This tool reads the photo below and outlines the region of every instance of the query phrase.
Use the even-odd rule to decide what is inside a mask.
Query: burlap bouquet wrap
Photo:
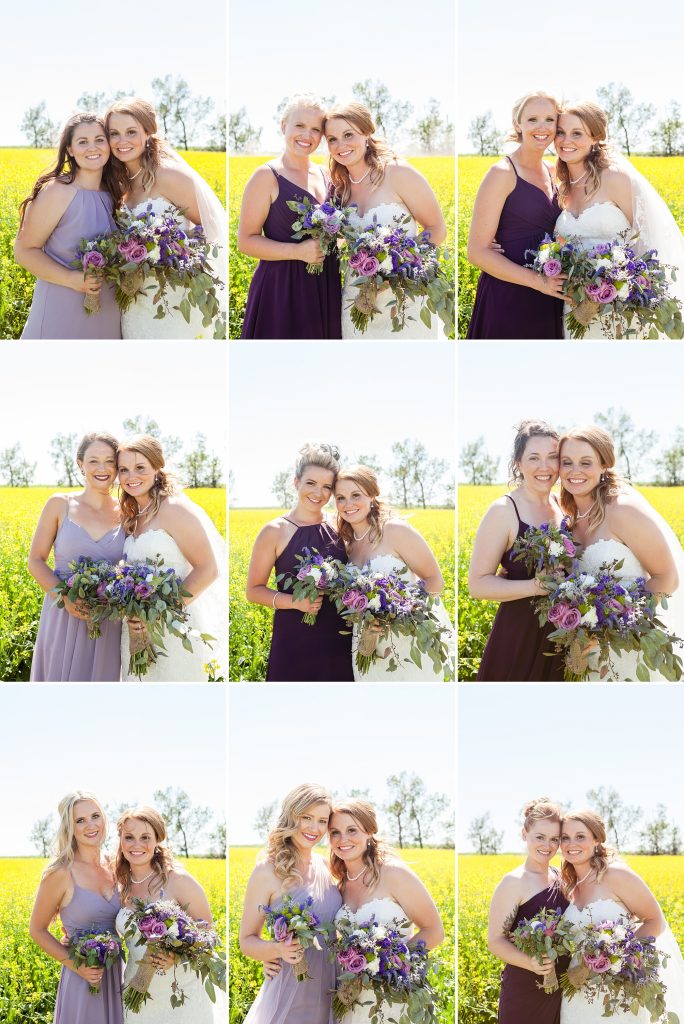
[[[144,272],[140,267],[135,270],[120,276],[119,287],[122,292],[129,297],[133,297],[143,289],[145,278]]]
[[[378,638],[378,633],[372,631],[368,625],[364,625],[361,630],[359,638],[358,649],[358,654],[364,657],[371,657],[376,650]]]
[[[95,293],[86,293],[83,304],[85,309],[88,313],[97,314],[101,312],[101,301],[100,292]]]
[[[573,307],[572,313],[575,320],[580,324],[587,327],[596,317],[600,309],[600,303],[590,299],[585,298],[581,303]]]
[[[127,987],[143,995],[147,993],[153,977],[157,971],[157,967],[153,961],[153,958],[155,954],[154,949],[148,946],[139,962],[134,975]]]
[[[140,653],[150,646],[149,636],[147,628],[142,623],[137,626],[129,620],[127,623],[129,638],[130,656]]]

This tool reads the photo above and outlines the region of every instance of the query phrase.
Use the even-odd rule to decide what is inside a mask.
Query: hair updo
[[[291,113],[297,109],[309,108],[320,111],[322,120],[325,118],[326,110],[323,100],[316,93],[297,93],[287,98],[281,117],[281,121],[286,121]]]
[[[115,456],[118,450],[119,444],[118,440],[108,433],[104,432],[92,432],[83,436],[78,446],[76,457],[76,461],[80,464],[83,460],[87,450],[92,444],[99,442],[106,444],[110,447]]]
[[[521,421],[517,426],[511,455],[508,466],[509,474],[509,487],[518,486],[522,483],[523,477],[519,468],[519,464],[524,454],[528,441],[533,437],[547,437],[558,441],[560,437],[559,432],[544,421],[531,419]]]
[[[515,125],[519,125],[525,108],[529,102],[539,99],[548,101],[554,106],[557,114],[561,112],[561,106],[559,102],[555,97],[544,91],[534,91],[525,94],[516,101],[512,109],[512,129],[506,137],[505,141],[514,141],[521,142],[523,137],[522,132]]]
[[[523,810],[523,826],[525,831],[529,832],[537,821],[546,820],[559,823],[562,821],[560,807],[548,797],[544,796],[532,800],[526,804]]]
[[[295,466],[295,477],[300,480],[307,466],[315,466],[331,471],[336,476],[339,470],[339,463],[340,453],[338,447],[332,444],[316,442],[306,442],[299,450]]]

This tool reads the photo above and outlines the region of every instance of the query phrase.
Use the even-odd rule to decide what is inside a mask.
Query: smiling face
[[[331,851],[343,861],[352,861],[362,857],[366,850],[370,836],[362,828],[357,820],[350,814],[346,812],[334,812],[330,819],[329,832]]]
[[[549,100],[540,97],[528,100],[514,125],[517,132],[522,136],[521,143],[543,153],[549,145],[553,142],[556,132],[558,114],[555,105]]]
[[[72,156],[79,168],[91,170],[101,170],[108,161],[110,154],[110,144],[103,128],[98,122],[83,122],[75,127],[72,133],[70,142],[66,151]]]
[[[574,163],[585,160],[588,156],[593,145],[597,140],[592,138],[582,120],[576,115],[564,113],[559,116],[557,130],[555,138],[555,147],[558,157],[565,162]]]
[[[281,129],[284,137],[286,150],[296,156],[300,157],[312,154],[319,146],[323,132],[323,112],[315,107],[299,107],[290,111],[286,118],[281,122]]]
[[[126,493],[139,500],[147,496],[155,481],[156,471],[149,460],[139,452],[128,450],[123,450],[118,453],[118,471],[120,486]]]
[[[114,484],[117,475],[116,454],[110,445],[100,441],[95,441],[86,448],[83,459],[77,462],[84,476],[86,485],[102,492],[109,492]]]
[[[563,441],[560,452],[560,475],[563,486],[575,499],[591,495],[600,482],[601,474],[605,468],[596,450],[587,442],[572,438],[568,438]]]
[[[324,801],[320,801],[305,808],[297,822],[296,831],[292,837],[293,844],[299,851],[307,854],[319,843],[326,833],[330,816],[330,806]]]
[[[99,848],[105,840],[105,820],[101,809],[97,803],[90,799],[81,799],[74,804],[72,813],[74,837],[78,846],[92,848]]]
[[[333,491],[334,475],[333,471],[314,465],[306,465],[301,476],[294,478],[294,484],[297,491],[299,505],[308,512],[316,511],[320,513],[329,500]]]
[[[341,518],[354,527],[360,527],[365,523],[370,512],[372,500],[366,491],[355,481],[348,479],[337,480],[335,488],[335,499],[337,510]]]
[[[123,825],[120,835],[120,845],[123,856],[132,868],[138,866],[142,868],[148,867],[152,860],[158,840],[153,829],[149,823],[139,818],[127,818]]]
[[[522,835],[527,847],[529,857],[536,862],[545,866],[557,852],[560,844],[561,825],[559,821],[554,821],[543,819],[533,822],[532,827],[528,830],[523,829]]]
[[[364,135],[349,121],[343,118],[334,117],[327,120],[325,127],[326,140],[330,153],[337,162],[344,166],[352,166],[364,158],[367,148],[368,136]]]
[[[548,494],[558,479],[559,471],[559,459],[558,440],[547,436],[533,435],[527,440],[523,454],[518,463],[518,468],[527,487],[536,492]]]
[[[139,121],[132,115],[114,112],[109,115],[108,122],[108,134],[112,151],[116,157],[124,163],[139,160],[145,149],[146,142],[148,137]]]
[[[596,838],[591,831],[580,819],[570,819],[564,820],[561,835],[561,851],[566,860],[574,866],[576,870],[581,866],[586,864],[592,859],[597,842]]]

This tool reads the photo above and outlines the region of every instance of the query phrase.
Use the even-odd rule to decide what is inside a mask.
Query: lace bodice
[[[394,900],[389,897],[379,897],[366,902],[354,911],[344,902],[335,915],[335,920],[347,919],[356,924],[365,924],[373,918],[377,924],[396,926],[407,920],[407,915],[401,906]],[[407,937],[411,935],[414,927],[410,924],[399,929]]]
[[[178,216],[179,212],[175,204],[163,197],[159,196],[142,201],[133,207],[127,207],[130,213],[134,215],[145,212],[149,205],[151,206],[153,215],[163,215],[171,212]],[[193,224],[189,219],[181,214],[178,218],[183,227],[188,229],[192,228]]]
[[[610,201],[593,204],[576,216],[568,210],[563,210],[557,220],[555,233],[566,239],[572,237],[581,239],[584,247],[588,249],[597,244],[612,241],[621,233],[630,229],[631,225],[621,209]]]
[[[137,536],[129,536],[126,540],[124,546],[124,556],[130,561],[143,561],[148,558],[154,559],[163,557],[165,568],[172,568],[182,579],[187,576],[191,568],[190,564],[184,556],[173,537],[163,529],[151,529]]]
[[[589,924],[599,924],[604,921],[613,921],[620,917],[631,917],[630,912],[621,902],[610,898],[600,898],[590,902],[580,909],[575,904],[570,903],[564,913],[564,918],[577,927],[583,927]]]
[[[401,202],[380,203],[370,208],[362,215],[357,212],[352,213],[350,219],[353,225],[359,229],[371,227],[375,221],[381,225],[392,228],[398,226],[405,228],[410,233],[416,233],[417,227],[415,220],[406,206]],[[410,218],[408,222],[403,222],[406,215]]]
[[[385,553],[372,556],[366,564],[372,572],[396,573],[408,569],[403,560],[397,555],[393,553]],[[418,579],[414,573],[409,570],[403,572],[403,578],[412,582]]]
[[[632,580],[645,575],[643,568],[637,558],[628,546],[621,542],[614,539],[599,539],[588,546],[581,554],[580,563],[582,570],[593,574],[597,573],[602,565],[617,559],[625,561],[622,567],[616,574],[619,578]]]

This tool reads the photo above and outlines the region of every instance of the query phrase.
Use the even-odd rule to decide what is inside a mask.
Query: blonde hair
[[[385,524],[391,517],[391,510],[388,504],[379,497],[380,491],[376,473],[370,468],[364,465],[357,465],[341,470],[337,475],[336,484],[343,480],[349,480],[356,484],[367,494],[371,501],[368,519],[370,526],[369,536],[371,543],[378,541],[382,538]],[[338,512],[337,517],[337,531],[346,548],[350,548],[354,538],[354,530],[352,525],[344,520]]]
[[[548,797],[545,796],[534,799],[527,803],[523,810],[523,828],[528,833],[534,826],[535,822],[543,820],[560,823],[562,822],[561,812],[559,806]]]
[[[559,455],[562,455],[562,447],[566,440],[578,440],[589,444],[597,454],[603,469],[599,483],[591,493],[596,503],[587,517],[587,526],[590,531],[597,528],[605,519],[606,507],[619,492],[623,479],[615,467],[615,449],[613,441],[609,434],[601,428],[594,425],[571,429],[563,434],[559,443]],[[568,518],[571,529],[577,521],[578,509],[574,496],[561,484],[560,501],[562,511]]]
[[[166,824],[160,813],[152,807],[144,804],[125,810],[117,822],[117,831],[119,838],[119,844],[116,855],[114,869],[122,904],[132,890],[131,866],[122,852],[121,837],[125,827],[126,821],[134,819],[144,822],[150,826],[155,835],[156,843],[151,865],[157,876],[150,891],[160,891],[167,883],[169,874],[173,868],[173,857],[170,850],[164,844],[167,837]]]
[[[594,852],[590,860],[591,867],[596,873],[596,881],[600,882],[611,861],[615,859],[615,850],[606,844],[606,830],[604,820],[593,811],[586,809],[566,813],[563,817],[563,827],[568,820],[578,820],[587,827],[596,841]],[[563,890],[567,896],[575,888],[578,880],[576,870],[572,864],[564,859],[561,869],[561,881]]]
[[[608,116],[598,105],[592,102],[583,102],[578,104],[563,106],[559,114],[568,114],[578,117],[590,136],[595,140],[584,162],[588,172],[583,186],[586,197],[591,198],[600,188],[602,171],[610,167],[610,152],[607,142]],[[570,200],[571,190],[570,173],[567,163],[559,158],[557,162],[556,173],[560,206],[566,207]]]
[[[521,142],[523,137],[520,129],[515,126],[520,124],[521,117],[527,104],[532,101],[538,99],[545,100],[549,102],[555,107],[557,115],[560,113],[561,105],[557,99],[552,95],[544,91],[532,91],[519,98],[514,104],[512,111],[512,129],[506,137],[505,141],[514,141]]]
[[[134,436],[122,442],[118,447],[117,456],[126,451],[137,452],[147,459],[155,472],[155,480],[149,492],[150,508],[150,518],[157,514],[164,498],[177,493],[179,489],[174,475],[165,470],[165,461],[161,443],[150,435],[143,434]],[[139,510],[137,500],[126,493],[119,482],[119,501],[123,526],[126,535],[133,532]]]
[[[311,93],[298,93],[289,97],[286,102],[281,117],[281,121],[286,121],[290,114],[297,109],[308,108],[319,110],[324,120],[327,112],[323,101],[317,94]]]
[[[514,439],[512,451],[508,466],[509,474],[509,487],[518,486],[524,480],[519,468],[519,464],[524,454],[528,441],[533,437],[548,437],[558,441],[560,437],[559,432],[543,420],[522,420],[516,427],[516,434]]]
[[[295,466],[295,478],[301,479],[307,466],[315,466],[331,471],[336,478],[339,468],[339,449],[333,444],[318,442],[306,442],[299,450]]]
[[[349,814],[369,837],[363,856],[364,868],[363,881],[370,893],[375,889],[380,879],[380,869],[390,856],[392,851],[378,835],[378,824],[375,810],[369,802],[360,798],[351,798],[347,800],[333,805],[332,814]],[[330,860],[331,873],[338,883],[338,888],[342,889],[347,877],[345,862],[331,851]]]
[[[74,809],[77,803],[88,800],[94,802],[101,813],[104,825],[103,844],[106,838],[108,825],[106,813],[97,797],[89,791],[76,790],[65,795],[58,804],[59,823],[53,842],[53,858],[46,869],[45,875],[60,868],[69,869],[74,861],[74,856],[78,846],[74,833]]]
[[[332,809],[332,796],[325,787],[314,783],[304,783],[289,792],[283,799],[277,821],[267,838],[266,845],[266,858],[273,866],[276,876],[283,882],[283,888],[290,887],[298,881],[303,882],[302,876],[297,867],[297,850],[291,838],[297,833],[300,819],[306,810],[316,804],[324,802]]]
[[[114,101],[105,114],[105,124],[108,135],[111,115],[116,113],[131,116],[138,122],[148,138],[141,159],[142,172],[141,183],[143,191],[150,191],[154,185],[162,157],[170,153],[167,143],[158,133],[158,125],[156,111],[153,105],[146,100],[138,97]],[[112,163],[121,184],[122,191],[126,192],[130,187],[130,180],[124,163],[112,154]]]
[[[372,191],[376,190],[384,179],[386,166],[392,160],[396,160],[396,155],[389,145],[381,138],[375,137],[376,125],[369,108],[364,104],[356,101],[340,104],[327,111],[324,122],[324,132],[326,132],[328,121],[333,118],[339,118],[348,122],[356,131],[367,137],[367,146],[365,154],[365,160],[370,169],[369,179]],[[332,182],[335,195],[343,205],[347,205],[351,197],[351,184],[349,172],[346,167],[336,161],[331,153],[329,163]]]

